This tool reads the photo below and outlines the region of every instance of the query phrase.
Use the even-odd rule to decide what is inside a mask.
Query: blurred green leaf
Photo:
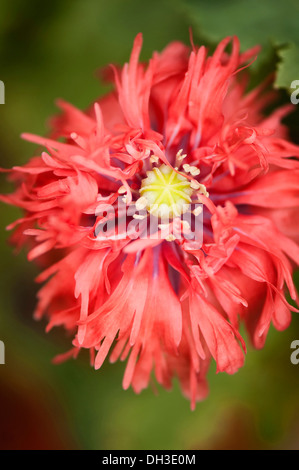
[[[208,2],[201,0],[178,0],[182,9],[189,19],[196,33],[205,38],[214,45],[226,36],[237,35],[241,42],[242,51],[258,44],[263,47],[256,64],[252,67],[257,67],[264,62],[271,53],[271,49],[291,44],[288,49],[281,49],[280,54],[281,60],[277,71],[276,86],[289,89],[291,81],[299,77],[299,56],[298,52],[299,40],[298,18],[299,14],[299,4],[297,0],[262,0],[225,0],[212,0]]]
[[[279,48],[278,52],[278,56],[280,60],[277,68],[278,72],[275,84],[279,88],[286,88],[290,93],[295,90],[291,88],[291,83],[295,80],[299,80],[299,46],[294,43],[290,43],[285,47]]]

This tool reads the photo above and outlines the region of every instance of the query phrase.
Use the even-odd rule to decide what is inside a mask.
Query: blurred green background
[[[0,449],[285,449],[299,449],[299,367],[290,363],[290,343],[299,337],[299,318],[295,313],[291,328],[281,333],[271,328],[266,346],[262,351],[254,351],[250,346],[244,369],[234,376],[216,375],[214,364],[210,373],[210,396],[191,413],[188,401],[182,397],[176,382],[171,393],[158,387],[156,394],[150,389],[137,396],[131,390],[124,392],[121,387],[124,364],[106,365],[97,373],[89,367],[87,353],[76,360],[55,367],[51,362],[53,357],[69,348],[69,339],[58,329],[46,335],[44,322],[37,323],[32,319],[36,290],[34,282],[37,268],[27,262],[25,252],[15,257],[7,241],[8,235],[4,228],[19,215],[17,210],[1,204],[0,241],[0,338],[6,345],[6,365],[0,365]],[[143,59],[148,59],[153,50],[161,50],[170,40],[181,40],[189,44],[189,27],[192,26],[196,42],[213,46],[226,35],[236,34],[240,36],[243,50],[256,44],[263,44],[263,51],[252,67],[252,79],[254,84],[271,72],[277,71],[275,86],[281,89],[281,102],[289,101],[288,92],[291,81],[299,78],[299,59],[298,1],[253,0],[249,2],[233,0],[224,1],[166,0],[139,1],[135,0],[71,0],[44,2],[33,0],[0,0],[0,78],[6,86],[6,104],[0,106],[0,166],[8,168],[16,164],[24,164],[33,153],[34,147],[20,139],[20,133],[25,131],[45,135],[47,131],[47,119],[56,112],[54,101],[60,97],[83,109],[108,89],[97,80],[96,71],[107,63],[122,63],[128,59],[135,35],[141,30],[144,35]],[[298,111],[289,121],[294,139],[298,141]],[[0,193],[7,192],[12,188],[1,174]]]

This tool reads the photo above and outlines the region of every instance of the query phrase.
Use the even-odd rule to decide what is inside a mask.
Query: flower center
[[[179,174],[166,165],[164,163],[162,166],[153,168],[153,170],[147,172],[147,178],[143,179],[142,182],[140,192],[141,197],[139,200],[141,205],[147,209],[152,214],[161,218],[172,218],[180,215],[184,213],[189,209],[191,201],[191,196],[193,192],[190,181],[185,177]]]

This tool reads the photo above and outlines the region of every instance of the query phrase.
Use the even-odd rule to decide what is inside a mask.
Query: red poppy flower
[[[217,370],[233,374],[244,364],[245,344],[239,332],[239,325],[244,321],[255,348],[263,347],[271,323],[280,331],[289,325],[293,308],[285,300],[285,289],[295,301],[297,296],[292,279],[292,271],[299,262],[298,233],[299,209],[299,147],[289,142],[286,128],[280,122],[293,108],[289,104],[265,117],[264,110],[275,98],[275,92],[266,93],[267,83],[247,92],[247,72],[243,70],[258,52],[257,47],[240,55],[237,37],[223,39],[211,57],[204,47],[190,49],[179,42],[172,43],[161,53],[155,53],[147,66],[138,62],[143,38],[137,35],[130,60],[122,69],[114,68],[115,91],[95,102],[86,113],[62,101],[58,103],[63,112],[53,120],[53,133],[50,139],[24,134],[24,138],[47,149],[22,167],[14,167],[11,174],[16,186],[15,192],[0,199],[24,209],[24,217],[10,226],[16,229],[13,239],[19,246],[30,240],[29,261],[39,257],[45,268],[36,280],[46,282],[39,292],[35,318],[48,317],[48,330],[59,325],[74,333],[73,349],[58,359],[77,355],[81,347],[90,349],[92,362],[97,370],[109,354],[111,362],[127,359],[123,385],[139,392],[148,386],[153,370],[157,381],[170,389],[173,376],[178,376],[184,394],[190,398],[192,407],[208,393],[206,374],[212,357],[217,362]],[[157,219],[156,231],[148,235],[144,225],[150,219]],[[201,218],[201,228],[183,219],[187,213]],[[188,236],[192,233],[196,235],[195,241]],[[225,52],[231,44],[231,53]]]

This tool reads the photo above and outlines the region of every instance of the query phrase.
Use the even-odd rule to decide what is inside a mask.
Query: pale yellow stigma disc
[[[164,164],[162,166],[153,168],[153,170],[147,172],[147,178],[143,179],[140,191],[141,198],[139,199],[140,205],[147,209],[152,214],[161,218],[172,218],[180,215],[184,213],[189,209],[191,201],[191,196],[193,192],[190,181],[185,177],[177,173],[168,166]]]

